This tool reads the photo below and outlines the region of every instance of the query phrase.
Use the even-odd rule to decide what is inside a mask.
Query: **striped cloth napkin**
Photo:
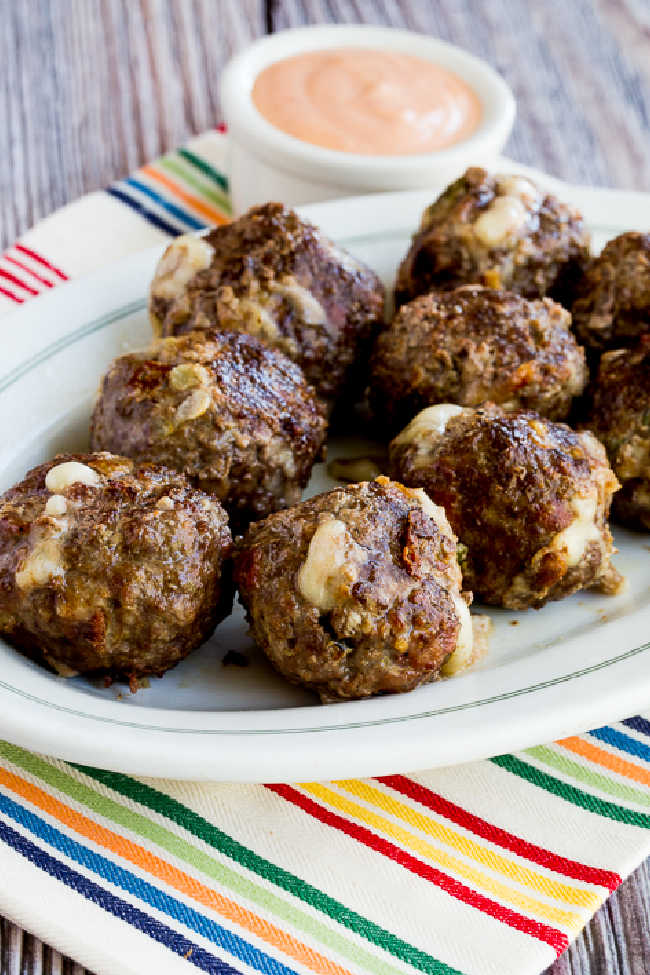
[[[608,895],[650,852],[650,719],[638,716],[581,736],[460,767],[373,779],[291,785],[226,785],[140,779],[35,755],[9,743],[0,743],[0,912],[100,975],[174,975],[199,970],[227,975],[349,975],[538,975],[566,948]],[[0,257],[0,313],[77,275],[174,234],[228,220],[225,137],[212,131],[98,193],[90,194],[40,223]]]

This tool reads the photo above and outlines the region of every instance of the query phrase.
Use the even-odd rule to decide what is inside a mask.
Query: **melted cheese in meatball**
[[[188,283],[196,274],[210,266],[215,251],[205,239],[189,234],[178,236],[167,248],[157,266],[151,287],[152,297],[159,297],[166,300],[171,300],[182,295]]]
[[[490,248],[502,246],[510,240],[519,236],[525,229],[531,216],[539,207],[542,198],[536,187],[528,180],[523,177],[513,176],[498,176],[497,181],[498,194],[480,215],[473,225],[473,232],[480,242]]]
[[[602,533],[596,522],[597,498],[595,493],[584,497],[574,497],[571,502],[571,507],[575,514],[574,520],[561,532],[556,535],[551,544],[556,551],[566,551],[567,563],[569,568],[576,566],[581,562],[589,545],[593,542],[602,543]]]
[[[448,422],[455,416],[467,412],[466,408],[450,403],[443,403],[426,408],[416,415],[398,436],[394,439],[393,443],[398,446],[416,445],[417,452],[414,462],[417,465],[425,462],[430,446],[444,435]]]
[[[69,526],[66,518],[54,518],[48,513],[49,521],[44,524],[35,524],[32,528],[30,534],[34,539],[31,549],[16,574],[15,579],[18,589],[27,590],[44,585],[56,578],[62,578],[65,574],[65,568],[63,558],[63,540]]]
[[[87,465],[74,461],[68,461],[57,465],[51,468],[45,478],[45,485],[48,491],[58,494],[74,484],[79,483],[94,487],[100,486],[100,477],[96,471]]]
[[[470,664],[473,658],[474,648],[474,638],[472,622],[468,606],[461,596],[453,596],[455,610],[459,620],[460,625],[456,648],[443,667],[442,672],[447,676],[453,675]]]
[[[331,611],[337,604],[337,594],[342,584],[353,582],[357,578],[359,568],[367,559],[367,553],[350,535],[345,523],[331,516],[323,520],[312,537],[306,557],[298,573],[298,589],[303,597],[323,612]]]

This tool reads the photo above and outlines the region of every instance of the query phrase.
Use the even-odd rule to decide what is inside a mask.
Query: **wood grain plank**
[[[650,968],[650,859],[637,869],[609,899],[565,954],[552,966],[548,969],[546,975],[648,975]]]
[[[44,975],[63,975],[64,967],[64,959],[58,952],[47,946],[44,964]]]
[[[3,975],[21,975],[23,947],[23,941],[27,934],[4,918],[0,922],[0,968]]]
[[[220,121],[217,76],[229,56],[265,30],[265,0],[35,0],[29,3],[5,3],[0,45],[0,115],[6,122],[0,129],[0,247],[5,246],[24,230],[57,207],[124,174]]]

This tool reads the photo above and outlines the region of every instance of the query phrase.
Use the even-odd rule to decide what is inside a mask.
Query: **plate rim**
[[[0,679],[0,689],[13,693],[45,708],[49,708],[91,721],[165,734],[190,734],[224,736],[259,736],[327,733],[406,723],[410,721],[425,720],[499,703],[541,691],[585,677],[624,662],[650,650],[650,640],[638,646],[624,651],[614,656],[563,675],[483,698],[420,712],[327,725],[289,728],[194,728],[170,727],[142,722],[120,720],[107,715],[87,713],[31,694]],[[211,712],[207,711],[200,714],[275,714],[291,711],[309,712],[321,710],[323,705],[299,708],[259,709],[253,711]],[[169,708],[168,713],[175,715],[183,715],[194,712]],[[117,707],[121,706],[116,702],[107,702]],[[344,707],[351,702],[343,702]],[[146,708],[147,711],[159,710]]]

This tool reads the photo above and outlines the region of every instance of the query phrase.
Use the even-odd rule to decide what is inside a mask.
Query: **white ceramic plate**
[[[406,694],[324,706],[278,677],[249,643],[240,608],[218,628],[212,640],[167,675],[133,696],[121,684],[105,689],[98,681],[56,678],[0,641],[0,735],[20,745],[65,758],[134,774],[191,779],[254,781],[287,781],[389,773],[456,763],[509,751],[587,729],[647,707],[650,700],[650,538],[616,529],[617,566],[628,578],[627,588],[616,598],[584,593],[529,613],[491,612],[495,624],[488,657],[471,672]],[[3,321],[3,354],[0,369],[0,487],[2,491],[57,451],[87,447],[87,421],[100,374],[115,355],[144,344],[150,336],[144,297],[159,253],[158,249],[137,255],[34,300]],[[303,211],[333,237],[379,271],[388,284],[422,210],[435,193],[419,192],[352,199],[311,206]],[[596,247],[621,230],[650,228],[650,196],[558,186],[559,193],[579,204],[592,228]],[[220,663],[229,648],[249,653],[252,665],[244,669]],[[312,494],[334,485],[320,464],[308,489]],[[341,441],[329,452],[355,454],[368,445]]]

